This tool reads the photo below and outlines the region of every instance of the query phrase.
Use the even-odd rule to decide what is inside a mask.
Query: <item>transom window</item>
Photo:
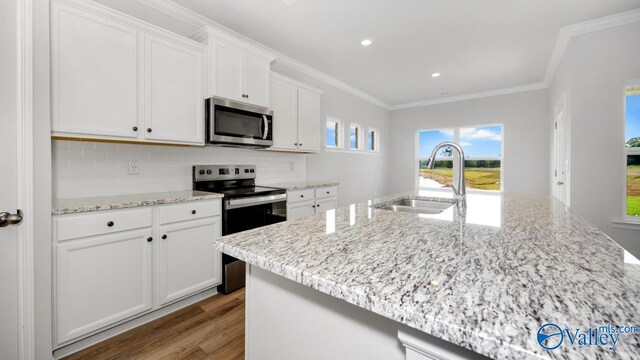
[[[630,86],[625,89],[625,126],[626,130],[625,139],[625,154],[627,167],[626,170],[626,215],[636,218],[640,217],[640,86]]]
[[[341,148],[343,143],[342,138],[342,123],[339,119],[328,117],[326,124],[326,137],[325,146],[328,148]]]
[[[359,124],[353,123],[352,123],[350,127],[350,133],[349,131],[350,137],[349,148],[352,150],[360,150],[363,148],[362,145],[362,128]]]
[[[368,140],[368,144],[367,149],[371,152],[375,152],[379,151],[379,137],[378,132],[376,129],[370,128],[368,130],[368,137],[367,135]]]
[[[465,153],[465,171],[466,187],[470,189],[496,191],[502,190],[502,145],[503,133],[501,125],[490,125],[490,126],[455,128],[419,131],[418,138],[419,163],[418,167],[419,189],[449,188],[453,182],[453,175],[454,161],[458,161],[451,148],[443,148],[437,153],[434,169],[427,169],[427,161],[436,145],[445,141],[452,141],[460,144]]]

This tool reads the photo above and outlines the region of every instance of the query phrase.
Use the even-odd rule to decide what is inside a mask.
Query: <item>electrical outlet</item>
[[[129,161],[128,170],[128,174],[131,175],[140,175],[140,169],[139,162],[137,161]]]

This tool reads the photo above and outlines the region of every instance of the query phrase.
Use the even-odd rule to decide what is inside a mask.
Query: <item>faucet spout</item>
[[[460,159],[456,168],[456,175],[457,181],[452,184],[452,188],[456,197],[460,200],[464,201],[466,194],[465,180],[464,173],[464,151],[460,145],[454,142],[443,142],[437,145],[433,150],[430,158],[428,159],[427,166],[430,170],[434,168],[437,154],[442,148],[449,147],[455,150],[458,154]]]

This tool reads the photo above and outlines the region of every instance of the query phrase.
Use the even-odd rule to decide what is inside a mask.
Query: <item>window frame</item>
[[[375,153],[379,152],[380,145],[379,140],[379,133],[377,129],[372,127],[369,127],[367,131],[367,137],[366,135],[367,143],[366,150],[371,153]],[[373,140],[373,145],[371,149],[370,147],[370,139],[369,134],[373,131],[373,135],[371,139]]]
[[[627,160],[629,155],[635,155],[640,156],[640,148],[636,147],[634,148],[626,146],[626,116],[627,112],[626,105],[626,98],[629,94],[629,92],[637,92],[640,96],[640,79],[637,80],[627,81],[624,86],[623,91],[623,120],[624,126],[623,149],[624,147],[623,156],[623,176],[624,182],[622,198],[622,217],[624,221],[636,224],[640,224],[640,216],[632,216],[627,214],[627,198],[628,194],[627,189]],[[628,88],[638,88],[631,90]]]
[[[335,150],[344,149],[344,131],[343,124],[341,120],[335,117],[327,116],[325,123],[325,138],[324,145],[325,149]],[[336,140],[336,146],[327,145],[327,137],[326,133],[327,125],[330,121],[336,124],[335,134]]]
[[[421,129],[416,132],[415,151],[415,156],[416,160],[414,169],[418,170],[414,171],[415,183],[415,188],[419,191],[436,191],[451,193],[453,188],[449,187],[438,188],[430,187],[420,187],[420,161],[425,161],[429,158],[421,158],[419,153],[420,149],[420,132],[435,131],[453,130],[453,142],[460,144],[461,136],[461,129],[468,128],[480,128],[496,126],[500,126],[501,130],[501,155],[498,157],[473,157],[465,155],[465,160],[500,160],[500,190],[489,190],[466,188],[467,193],[500,194],[504,192],[504,168],[505,154],[504,150],[505,138],[505,125],[502,123],[488,123],[490,124],[468,125],[464,125],[427,129]],[[457,155],[450,159],[435,157],[439,161],[452,161],[454,169],[458,160]]]
[[[348,134],[348,147],[347,145],[348,150],[353,151],[363,151],[364,147],[363,146],[362,131],[363,127],[359,123],[351,122],[349,127]],[[356,147],[354,148],[351,147],[351,131],[354,127],[356,130]]]

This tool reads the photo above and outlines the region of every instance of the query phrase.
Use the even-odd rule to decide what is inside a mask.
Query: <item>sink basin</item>
[[[443,212],[455,204],[455,200],[449,199],[432,199],[410,198],[404,198],[376,206],[377,208],[399,212],[407,212],[429,214],[438,214]]]

